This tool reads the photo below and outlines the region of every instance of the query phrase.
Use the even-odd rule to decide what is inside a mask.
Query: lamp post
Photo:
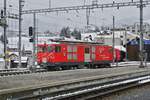
[[[33,67],[32,65],[33,69],[33,72],[35,72],[35,70],[36,64],[35,66],[36,58],[36,13],[34,13],[33,16],[33,26],[34,24],[33,33],[33,63],[32,61]]]
[[[128,60],[127,47],[127,29],[125,27],[125,45],[126,51],[125,56],[126,60],[125,58],[126,62]]]

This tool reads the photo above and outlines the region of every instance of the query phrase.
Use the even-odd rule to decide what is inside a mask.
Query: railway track
[[[17,69],[7,69],[3,70],[0,70],[0,72],[6,72],[17,71]]]
[[[117,81],[112,82],[100,85],[93,86],[89,86],[89,87],[82,90],[80,90],[64,94],[52,97],[48,97],[43,99],[44,100],[55,100],[53,99],[62,100],[77,100],[75,99],[82,100],[94,100],[99,97],[106,96],[104,95],[112,94],[112,93],[124,90],[138,86],[143,85],[147,83],[150,83],[150,77],[148,74],[147,76],[143,76],[139,77],[131,78],[125,80]]]
[[[12,76],[17,75],[28,74],[35,73],[48,72],[46,69],[39,68],[37,69],[34,71],[33,71],[26,69],[22,70],[14,69],[4,70],[0,70],[0,77],[10,76],[14,75]],[[124,67],[131,66],[135,66],[139,65],[139,62],[132,61],[130,62],[122,62],[118,63],[118,66],[117,67]],[[111,66],[115,68],[116,66],[116,65],[117,64]],[[147,64],[150,65],[150,63]]]
[[[15,89],[1,90],[0,93],[0,99],[4,100],[8,99],[13,100],[31,100],[35,99],[46,100],[71,100],[82,99],[87,100],[94,97],[106,94],[123,89],[143,84],[147,82],[150,82],[150,72],[146,71],[142,71],[144,72],[139,72],[121,75],[112,76],[108,77],[101,77],[101,78],[97,76],[95,77],[90,77],[82,79],[78,79],[70,80],[64,82],[60,82],[52,85],[53,84],[47,84],[29,87],[24,87]]]
[[[43,69],[36,69],[36,71],[32,72],[32,71],[27,69],[25,70],[9,69],[11,70],[0,70],[0,77],[11,76],[18,75],[27,74],[36,73],[47,72],[47,70]]]
[[[115,64],[111,64],[112,67],[116,67],[117,64],[119,68],[120,67],[131,66],[139,66],[140,64],[140,62],[138,61],[129,61],[125,62],[119,62],[118,65],[115,61]],[[145,62],[147,63],[143,63],[146,64],[148,67],[150,64],[150,62]]]

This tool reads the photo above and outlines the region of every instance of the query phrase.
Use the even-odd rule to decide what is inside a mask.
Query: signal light
[[[1,10],[1,18],[4,18],[4,12],[5,11]]]
[[[34,40],[35,39],[31,38],[30,37],[29,42],[33,42]]]
[[[33,27],[29,27],[29,36],[32,36],[33,34]]]

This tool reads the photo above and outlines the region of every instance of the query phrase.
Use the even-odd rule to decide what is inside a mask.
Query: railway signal
[[[5,11],[1,10],[1,18],[4,18],[4,12]]]
[[[29,35],[30,37],[29,42],[33,42],[34,41],[33,36],[33,30],[34,32],[33,27],[29,27]]]

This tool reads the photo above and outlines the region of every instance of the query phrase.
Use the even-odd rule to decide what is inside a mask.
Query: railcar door
[[[84,61],[87,62],[91,62],[90,56],[91,58],[90,51],[90,47],[85,47],[84,54]]]

